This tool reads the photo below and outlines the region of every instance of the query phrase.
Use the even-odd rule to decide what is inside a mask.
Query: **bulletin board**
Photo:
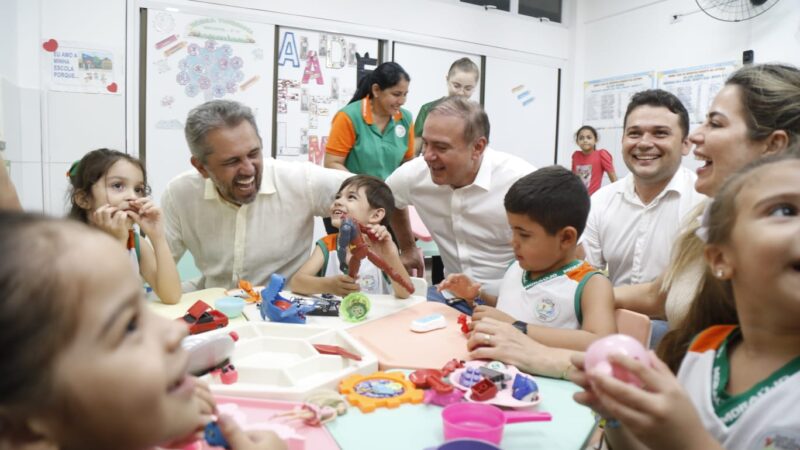
[[[211,17],[152,9],[147,10],[143,24],[146,28],[146,42],[142,43],[144,80],[146,84],[139,89],[143,96],[145,134],[140,151],[146,162],[149,182],[157,202],[169,181],[177,175],[192,168],[189,161],[191,156],[184,135],[184,126],[189,110],[212,99],[225,99],[238,101],[252,108],[262,140],[268,144],[272,133],[270,116],[272,104],[275,25],[249,22],[221,17]]]
[[[322,165],[324,161],[325,148],[334,115],[349,102],[356,89],[359,76],[373,70],[380,61],[380,40],[319,31],[282,27],[278,27],[275,45],[276,63],[275,89],[274,140],[275,157],[279,159],[307,161]]]
[[[650,71],[584,82],[584,98],[583,125],[593,126],[598,132],[599,138],[596,148],[608,150],[612,156],[616,174],[621,178],[629,172],[622,159],[621,146],[624,116],[631,97],[637,92],[655,87],[655,73]],[[577,143],[574,150],[578,150]],[[604,184],[608,180],[604,178]],[[572,163],[568,160],[567,165]],[[576,130],[572,130],[573,135]]]
[[[703,122],[711,103],[728,78],[740,66],[734,61],[684,68],[661,71],[657,73],[658,88],[671,92],[679,98],[686,108],[689,114],[690,124],[699,124]]]
[[[486,57],[485,108],[491,124],[489,145],[494,149],[519,156],[538,168],[554,164],[556,160],[559,105],[559,69],[528,62],[515,61],[492,57]]]
[[[393,60],[401,65],[411,78],[407,100],[404,108],[410,111],[416,121],[419,110],[422,105],[447,95],[446,77],[449,69],[453,62],[463,57],[469,57],[483,73],[483,56],[479,55],[397,42],[393,42]],[[471,100],[483,103],[481,86],[483,77],[472,94]]]

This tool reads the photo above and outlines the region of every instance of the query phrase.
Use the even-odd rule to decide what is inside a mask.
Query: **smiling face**
[[[477,85],[478,79],[478,75],[473,72],[467,72],[456,69],[446,78],[448,90],[448,96],[461,96],[467,98],[471,97]]]
[[[108,170],[91,188],[90,198],[81,198],[80,202],[86,211],[93,211],[104,205],[114,206],[122,210],[131,209],[133,200],[145,197],[147,192],[142,171],[140,167],[124,159],[118,159]],[[90,213],[87,217],[91,223],[94,218]],[[128,219],[130,226],[133,220]]]
[[[205,178],[209,178],[213,181],[220,196],[231,203],[238,205],[248,204],[255,200],[261,185],[263,161],[261,142],[253,126],[248,121],[244,120],[236,126],[219,128],[213,130],[206,135],[206,143],[213,150],[204,164],[192,156],[192,164]]]
[[[714,196],[728,177],[748,163],[760,157],[766,147],[764,143],[754,142],[749,139],[744,109],[741,100],[741,88],[735,85],[726,85],[716,96],[711,105],[704,123],[692,132],[689,138],[694,147],[695,158],[706,163],[697,169],[698,177],[695,184],[695,189],[705,195]]]
[[[622,151],[624,163],[633,174],[637,182],[648,184],[667,184],[680,166],[682,156],[688,154],[689,149],[688,140],[683,139],[679,116],[665,107],[657,106],[643,105],[634,109],[627,118],[622,141]]]
[[[331,224],[337,228],[341,227],[341,222],[342,216],[346,215],[356,220],[362,224],[379,224],[383,219],[385,212],[383,208],[373,209],[370,205],[367,197],[366,188],[362,186],[360,187],[350,184],[338,192],[331,207]]]
[[[487,143],[485,137],[480,137],[471,143],[464,141],[465,120],[456,116],[444,114],[433,114],[428,116],[424,124],[422,136],[423,144],[423,156],[429,168],[432,180],[436,185],[448,185],[455,189],[472,184],[479,170],[482,159],[482,155]]]
[[[741,302],[759,314],[775,312],[791,322],[792,326],[796,328],[796,319],[800,314],[800,214],[800,160],[794,159],[770,164],[754,169],[735,198],[736,220],[727,243],[711,246],[719,249],[716,258],[709,256],[712,272],[722,271],[725,279],[731,279],[738,308]]]
[[[563,229],[551,235],[538,223],[525,214],[520,214],[507,212],[508,223],[512,230],[512,236],[511,245],[517,260],[524,270],[531,272],[531,276],[537,276],[555,270],[569,262],[570,256],[568,251],[569,245],[564,239],[564,231],[571,227]],[[574,247],[574,240],[571,245]]]
[[[402,77],[398,83],[385,89],[380,89],[378,84],[372,84],[372,91],[373,111],[379,114],[383,114],[391,116],[398,114],[406,101],[410,82]]]
[[[86,441],[91,442],[95,448],[145,448],[190,434],[202,423],[194,394],[193,378],[187,377],[188,354],[180,347],[180,340],[187,334],[186,325],[157,315],[145,304],[141,282],[132,269],[124,252],[110,237],[93,235],[90,239],[78,239],[72,251],[62,257],[74,259],[75,274],[73,280],[82,297],[74,300],[78,322],[74,337],[57,356],[53,368],[53,408],[49,408],[44,419],[54,439],[66,448],[86,448]],[[89,267],[87,261],[103,261]]]
[[[589,153],[595,149],[596,144],[597,140],[596,137],[592,131],[588,129],[583,129],[577,134],[576,142],[584,153]]]

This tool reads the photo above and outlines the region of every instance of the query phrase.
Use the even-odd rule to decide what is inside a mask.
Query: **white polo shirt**
[[[507,268],[514,258],[510,244],[511,234],[503,202],[506,193],[511,185],[523,176],[535,170],[534,166],[519,157],[486,148],[480,168],[472,184],[456,189],[446,185],[440,186],[433,183],[428,167],[423,157],[418,157],[399,167],[386,181],[393,191],[397,208],[404,208],[413,205],[438,246],[446,274],[463,272],[481,284],[489,283],[496,290]]]
[[[203,276],[193,288],[200,289],[215,287],[230,288],[236,286],[240,278],[262,286],[273,273],[279,273],[288,279],[309,257],[313,236],[314,216],[327,216],[334,197],[344,179],[353,175],[348,172],[323,168],[310,163],[279,161],[265,157],[261,186],[255,200],[240,207],[222,199],[211,179],[205,179],[196,171],[185,172],[170,181],[162,198],[167,242],[177,262],[187,249],[192,253],[196,264]]]
[[[635,192],[633,174],[629,174],[621,180],[603,187],[591,197],[591,208],[581,241],[589,263],[601,269],[608,264],[609,277],[614,286],[649,282],[658,277],[667,267],[672,247],[682,227],[683,219],[705,196],[696,192],[694,188],[696,177],[694,172],[684,167],[680,167],[663,191],[645,206]]]

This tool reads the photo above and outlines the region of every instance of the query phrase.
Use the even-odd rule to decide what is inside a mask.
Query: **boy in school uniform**
[[[342,267],[337,250],[338,233],[332,233],[317,241],[311,257],[305,262],[291,279],[289,285],[290,290],[299,294],[316,294],[325,293],[343,296],[358,291],[375,294],[393,294],[399,298],[408,298],[411,294],[398,283],[391,283],[381,269],[366,258],[361,262],[357,281],[347,274],[347,267]],[[398,251],[385,225],[389,223],[389,218],[395,208],[391,189],[379,178],[367,175],[357,175],[346,179],[342,184],[331,207],[331,222],[335,228],[340,229],[345,215],[370,228],[375,237],[370,243],[370,248],[403,278],[410,285],[409,275],[400,260]],[[349,250],[344,260],[349,261],[351,257]]]
[[[585,226],[590,206],[589,196],[581,180],[567,169],[551,165],[523,177],[511,186],[504,199],[509,224],[513,232],[512,245],[516,260],[506,271],[496,297],[481,292],[480,285],[462,274],[450,275],[439,287],[472,302],[485,303],[474,308],[473,322],[488,317],[511,323],[523,333],[545,345],[582,351],[597,338],[616,332],[612,285],[608,279],[586,262],[576,258],[577,242]]]

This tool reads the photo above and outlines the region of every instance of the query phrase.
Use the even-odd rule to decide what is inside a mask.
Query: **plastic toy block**
[[[478,367],[467,367],[461,374],[459,378],[459,384],[466,387],[471,387],[480,381],[482,377],[480,371]]]
[[[517,374],[514,379],[512,386],[512,397],[518,400],[522,400],[529,396],[537,395],[538,387],[534,381],[530,378],[521,374]]]
[[[498,394],[498,389],[496,385],[492,382],[486,379],[482,379],[482,380],[475,384],[471,388],[471,399],[477,401],[485,401],[493,398]]]

